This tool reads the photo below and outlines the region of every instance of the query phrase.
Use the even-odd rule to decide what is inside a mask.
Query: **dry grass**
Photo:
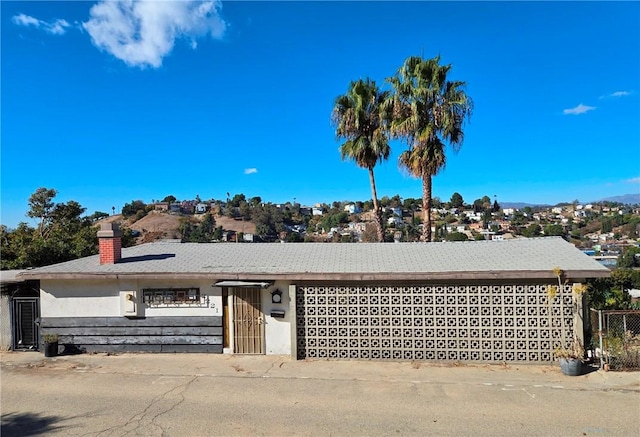
[[[131,223],[131,219],[123,220],[122,215],[116,215],[103,219],[98,223],[110,223],[114,222],[140,232],[141,234],[137,241],[140,244],[155,241],[161,239],[175,239],[181,237],[179,232],[180,220],[186,218],[197,222],[203,219],[203,215],[179,215],[156,211],[152,211],[140,220]],[[255,233],[256,228],[254,222],[235,220],[231,218],[223,216],[215,216],[216,226],[222,226],[225,231],[231,231],[246,233]]]

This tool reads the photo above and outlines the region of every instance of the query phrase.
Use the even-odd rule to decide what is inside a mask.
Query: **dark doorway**
[[[36,322],[39,318],[39,286],[27,283],[18,284],[15,290],[12,294],[11,301],[12,337],[12,346],[13,350],[39,350],[39,328]]]

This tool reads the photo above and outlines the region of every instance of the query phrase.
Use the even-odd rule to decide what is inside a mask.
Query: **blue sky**
[[[367,171],[341,160],[330,118],[334,98],[346,91],[350,81],[368,76],[383,85],[409,55],[440,56],[443,63],[452,63],[451,78],[465,81],[475,106],[460,153],[448,155],[447,167],[434,179],[434,195],[446,201],[457,191],[469,202],[486,195],[504,202],[557,203],[577,199],[586,202],[609,196],[640,192],[640,3],[634,2],[240,2],[1,2],[1,223],[12,227],[26,220],[27,198],[39,187],[56,188],[58,203],[76,199],[91,214],[138,199],[148,202],[171,194],[180,199],[205,198],[225,199],[228,191],[277,203],[296,200],[304,205],[337,200],[367,200],[371,197]],[[376,168],[378,196],[421,197],[421,182],[398,170],[397,155],[407,146],[393,141],[390,160]]]

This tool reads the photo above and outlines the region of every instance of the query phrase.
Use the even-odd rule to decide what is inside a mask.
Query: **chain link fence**
[[[640,310],[599,310],[591,309],[591,347],[595,352],[595,358],[600,361],[600,366],[612,370],[640,370]]]

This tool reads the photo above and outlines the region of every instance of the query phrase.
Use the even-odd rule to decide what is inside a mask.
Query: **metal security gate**
[[[265,354],[264,330],[263,315],[261,311],[260,299],[261,291],[259,288],[234,288],[233,309],[234,333],[234,353],[243,354]]]
[[[388,286],[299,286],[296,297],[298,358],[378,359],[403,360],[437,360],[499,362],[550,362],[553,358],[553,351],[562,341],[562,326],[565,330],[565,338],[572,338],[573,320],[572,285],[564,285],[557,295],[565,301],[562,307],[557,298],[549,303],[546,285],[431,285],[398,287]]]
[[[25,349],[32,350],[38,349],[38,328],[35,322],[38,315],[38,299],[32,298],[14,298],[12,302],[13,330],[13,350]]]

